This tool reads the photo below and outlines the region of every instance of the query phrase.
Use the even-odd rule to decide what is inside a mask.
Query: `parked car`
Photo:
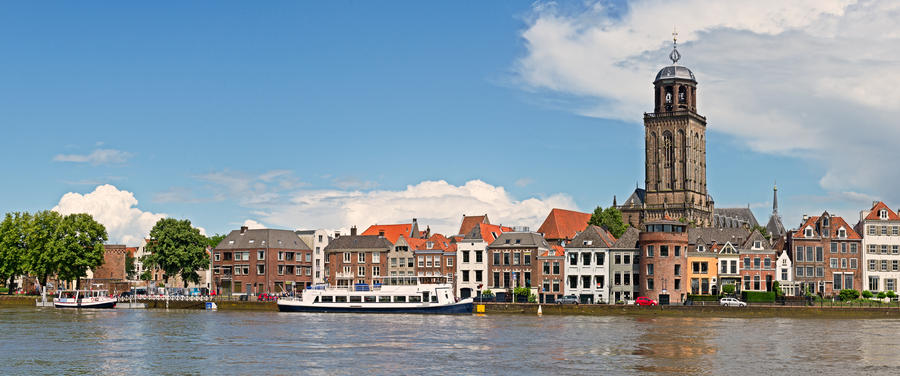
[[[635,301],[635,305],[644,306],[654,306],[658,305],[658,302],[652,299],[645,297],[638,297]]]
[[[573,304],[578,305],[579,301],[576,295],[566,295],[556,300],[556,304]]]
[[[723,298],[719,301],[721,306],[742,307],[746,307],[747,305],[746,303],[739,300],[735,298],[731,298],[725,297],[727,298]]]

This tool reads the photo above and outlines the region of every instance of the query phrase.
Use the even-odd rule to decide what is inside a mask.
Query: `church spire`
[[[669,56],[673,63],[673,65],[676,64],[680,60],[681,56],[677,49],[677,38],[678,34],[676,29],[673,26],[673,34],[672,32],[673,40],[673,49]]]
[[[773,186],[773,215],[778,215],[778,210],[777,191],[777,180],[776,182]]]

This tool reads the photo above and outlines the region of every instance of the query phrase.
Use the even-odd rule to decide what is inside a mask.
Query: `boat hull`
[[[86,303],[77,304],[79,303],[54,303],[55,308],[80,308],[103,309],[108,309],[115,308],[117,301],[110,301],[108,302]]]
[[[367,313],[420,314],[472,314],[473,302],[465,302],[446,305],[434,306],[408,307],[379,307],[351,306],[343,307],[301,304],[279,303],[277,308],[282,312],[307,312],[330,313]]]

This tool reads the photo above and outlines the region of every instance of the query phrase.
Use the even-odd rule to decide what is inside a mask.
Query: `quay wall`
[[[608,315],[654,317],[704,317],[769,318],[779,317],[788,318],[900,318],[900,307],[852,307],[760,306],[738,307],[706,306],[644,306],[622,305],[540,305],[543,315],[590,315],[603,316]],[[484,303],[484,314],[526,314],[537,315],[538,304]],[[478,311],[478,302],[474,308]]]

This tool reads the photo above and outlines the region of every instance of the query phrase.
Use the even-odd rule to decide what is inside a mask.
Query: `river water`
[[[559,375],[610,374],[843,374],[900,374],[900,320],[842,319],[639,318],[619,316],[559,316],[493,315],[477,316],[373,315],[177,310],[59,310],[51,308],[0,307],[0,374],[303,374],[387,374],[391,375],[454,374],[555,374]]]

